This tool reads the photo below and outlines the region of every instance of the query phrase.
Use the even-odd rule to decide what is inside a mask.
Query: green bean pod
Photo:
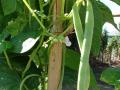
[[[78,8],[76,3],[75,3],[72,9],[73,15],[73,20],[75,31],[76,34],[79,47],[80,48],[82,48],[83,38],[84,38],[83,34],[83,30],[81,20],[79,14]]]
[[[85,26],[85,30],[83,43],[82,48],[80,62],[78,76],[77,90],[88,90],[90,81],[90,74],[89,59],[90,51],[91,47],[93,34],[94,22],[94,18],[92,5],[90,1],[91,0],[87,0],[87,7],[86,11],[87,9],[86,13]]]

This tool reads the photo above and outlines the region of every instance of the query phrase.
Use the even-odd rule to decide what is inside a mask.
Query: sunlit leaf
[[[91,0],[92,2],[94,14],[94,19],[95,25],[94,26],[93,37],[91,51],[94,56],[95,56],[99,55],[101,44],[101,40],[102,26],[103,23],[102,18],[102,13],[101,15],[100,10],[98,6],[97,7],[97,2],[95,0]]]
[[[109,67],[111,68],[108,68],[102,72],[101,77],[100,79],[105,82],[111,85],[120,85],[120,68],[115,68]]]
[[[118,4],[119,6],[120,4],[120,0],[111,0],[114,2]]]
[[[101,20],[104,25],[105,22],[109,22],[113,24],[114,24],[113,16],[111,11],[104,3],[97,1],[97,6],[99,7],[100,11],[100,12],[102,15],[102,20]],[[96,17],[97,17],[97,16],[96,15]],[[99,19],[99,18],[98,17],[98,19]]]

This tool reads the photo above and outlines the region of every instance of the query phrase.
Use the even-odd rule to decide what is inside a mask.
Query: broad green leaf
[[[114,24],[114,22],[111,10],[103,3],[99,1],[97,1],[97,5],[100,10],[100,12],[102,15],[102,21],[101,19],[102,23],[103,25],[104,23],[107,22]],[[98,17],[98,19],[99,19],[99,18]]]
[[[43,47],[42,46],[38,52],[38,54],[36,54],[33,60],[33,61],[38,68],[41,64],[44,65],[48,64],[48,48]]]
[[[18,34],[20,35],[18,35],[14,37],[10,39],[12,40],[10,40],[13,45],[14,48],[10,51],[13,52],[18,53],[22,53],[26,52],[32,48],[35,44],[39,38],[40,32],[39,30],[32,30],[28,27],[25,28],[27,29],[22,32]]]
[[[119,6],[120,4],[120,0],[111,0],[114,2],[118,4]]]
[[[108,7],[106,5],[99,1],[91,0],[92,2],[94,13],[95,16],[94,19],[95,24],[94,27],[93,40],[91,50],[92,54],[95,56],[99,55],[101,44],[101,40],[102,26],[103,26],[105,22],[110,22],[111,23],[115,26],[116,26],[113,19],[112,13]]]
[[[17,6],[16,0],[1,0],[2,7],[3,9],[4,15],[8,15],[12,13],[16,10],[16,6]]]
[[[16,21],[12,21],[8,22],[8,27],[7,25],[6,29],[12,36],[15,36],[23,30],[26,24],[26,20],[24,16],[19,16],[14,20]]]
[[[91,53],[95,56],[99,55],[101,43],[101,39],[102,27],[103,23],[102,22],[102,13],[101,15],[100,10],[98,6],[97,7],[97,2],[95,0],[91,0],[92,2],[94,14],[94,22],[95,22],[93,34],[93,38],[92,42]]]
[[[19,90],[20,80],[20,79],[16,72],[13,71],[9,69],[9,68],[6,64],[2,63],[0,63],[0,90]]]
[[[17,12],[20,14],[18,15],[23,14],[25,13],[23,12],[24,10],[24,7],[23,9],[24,5],[22,0],[17,0],[17,4],[16,11]]]
[[[116,85],[114,86],[119,85],[120,85],[120,68],[113,68],[111,67],[106,69],[102,72],[101,77],[100,79],[108,84],[112,85]]]
[[[79,66],[80,58],[80,54],[70,49],[66,48],[65,61],[65,66],[69,67],[69,68],[74,70],[78,70]]]
[[[68,88],[74,87],[75,86],[76,89],[76,86],[77,85],[75,85],[77,80],[77,74],[78,76],[77,71],[70,69],[66,67],[65,66],[64,76],[63,83],[64,87],[65,85],[69,86],[68,85],[70,86]],[[71,90],[77,90],[75,89],[73,89]],[[69,90],[69,89],[65,89],[68,90]]]
[[[71,11],[72,7],[76,0],[65,0],[65,13],[69,13]]]
[[[41,59],[37,53],[34,57],[33,61],[38,68],[41,63]],[[45,54],[45,53],[44,52],[44,54]]]
[[[41,31],[39,27],[39,25],[35,19],[32,19],[31,24],[31,26],[28,25],[30,24],[26,24],[26,25],[21,32],[16,35],[17,36],[11,37],[10,41],[13,45],[13,47],[11,51],[11,52],[18,53],[22,53],[26,52],[32,48],[38,40],[40,35],[41,35]]]

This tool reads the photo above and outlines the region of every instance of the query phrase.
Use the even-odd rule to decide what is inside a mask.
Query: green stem
[[[29,27],[31,27],[31,14],[29,10]],[[30,0],[28,0],[29,6],[30,4]]]
[[[33,10],[29,5],[26,0],[23,0],[24,3],[27,7],[31,13],[35,18],[38,22],[42,28],[43,30],[47,30],[46,29],[42,23],[37,16]]]
[[[32,77],[38,77],[40,75],[36,74],[32,74],[27,76],[21,81],[20,88],[20,90],[24,90],[22,88],[26,80]]]
[[[75,6],[79,7],[77,6],[81,5],[81,3],[85,0],[76,0],[76,1],[73,6],[73,7]],[[67,16],[68,19],[72,18],[73,14],[73,8]]]
[[[13,70],[13,69],[8,56],[6,51],[4,51],[4,54],[6,58],[7,63],[10,69]]]
[[[25,84],[23,85],[26,90],[29,90],[27,86]]]
[[[22,79],[25,75],[25,74],[29,69],[31,65],[31,63],[37,52],[40,47],[41,47],[44,40],[44,35],[43,37],[42,35],[41,40],[37,47],[32,53],[30,56],[30,58],[27,64],[25,69],[24,70],[22,74]]]
[[[55,2],[55,0],[52,0],[49,10],[48,16],[50,16],[50,15],[52,11],[53,6]]]
[[[68,34],[73,30],[72,27],[73,29],[73,24],[70,24],[66,30],[63,30],[65,31],[60,34],[61,35],[67,35],[68,32]]]
[[[44,6],[44,1],[43,0],[39,0],[39,4],[40,10],[43,14],[43,12],[44,8],[43,10]],[[43,17],[41,17],[41,22],[43,22]]]

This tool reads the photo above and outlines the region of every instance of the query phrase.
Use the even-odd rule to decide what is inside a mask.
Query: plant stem
[[[43,13],[43,12],[44,8],[43,10],[44,6],[44,0],[39,0],[39,7],[41,12]],[[43,17],[41,17],[41,22],[43,22]]]
[[[73,24],[70,24],[67,28],[67,29],[63,31],[60,35],[65,35],[65,36],[70,33],[73,29]]]
[[[41,40],[37,47],[32,53],[30,56],[30,58],[27,64],[25,69],[24,70],[22,74],[22,79],[25,75],[25,74],[29,69],[31,65],[31,63],[37,52],[40,47],[41,47],[44,40],[44,36],[41,36]]]
[[[31,27],[31,12],[29,10],[29,27]],[[30,0],[28,0],[29,6],[30,6],[31,2],[30,4]]]
[[[46,29],[42,23],[37,16],[33,10],[29,5],[26,0],[23,0],[24,3],[27,7],[31,13],[35,18],[38,22],[42,28],[43,30],[47,30]]]
[[[52,11],[53,6],[55,2],[55,0],[52,0],[49,10],[48,16],[49,14],[49,17]]]
[[[36,74],[31,74],[27,76],[21,81],[20,88],[20,90],[24,90],[22,88],[26,80],[32,77],[38,77],[40,75]]]
[[[4,51],[4,54],[6,58],[7,63],[10,69],[13,70],[13,69],[8,56],[6,51]]]

